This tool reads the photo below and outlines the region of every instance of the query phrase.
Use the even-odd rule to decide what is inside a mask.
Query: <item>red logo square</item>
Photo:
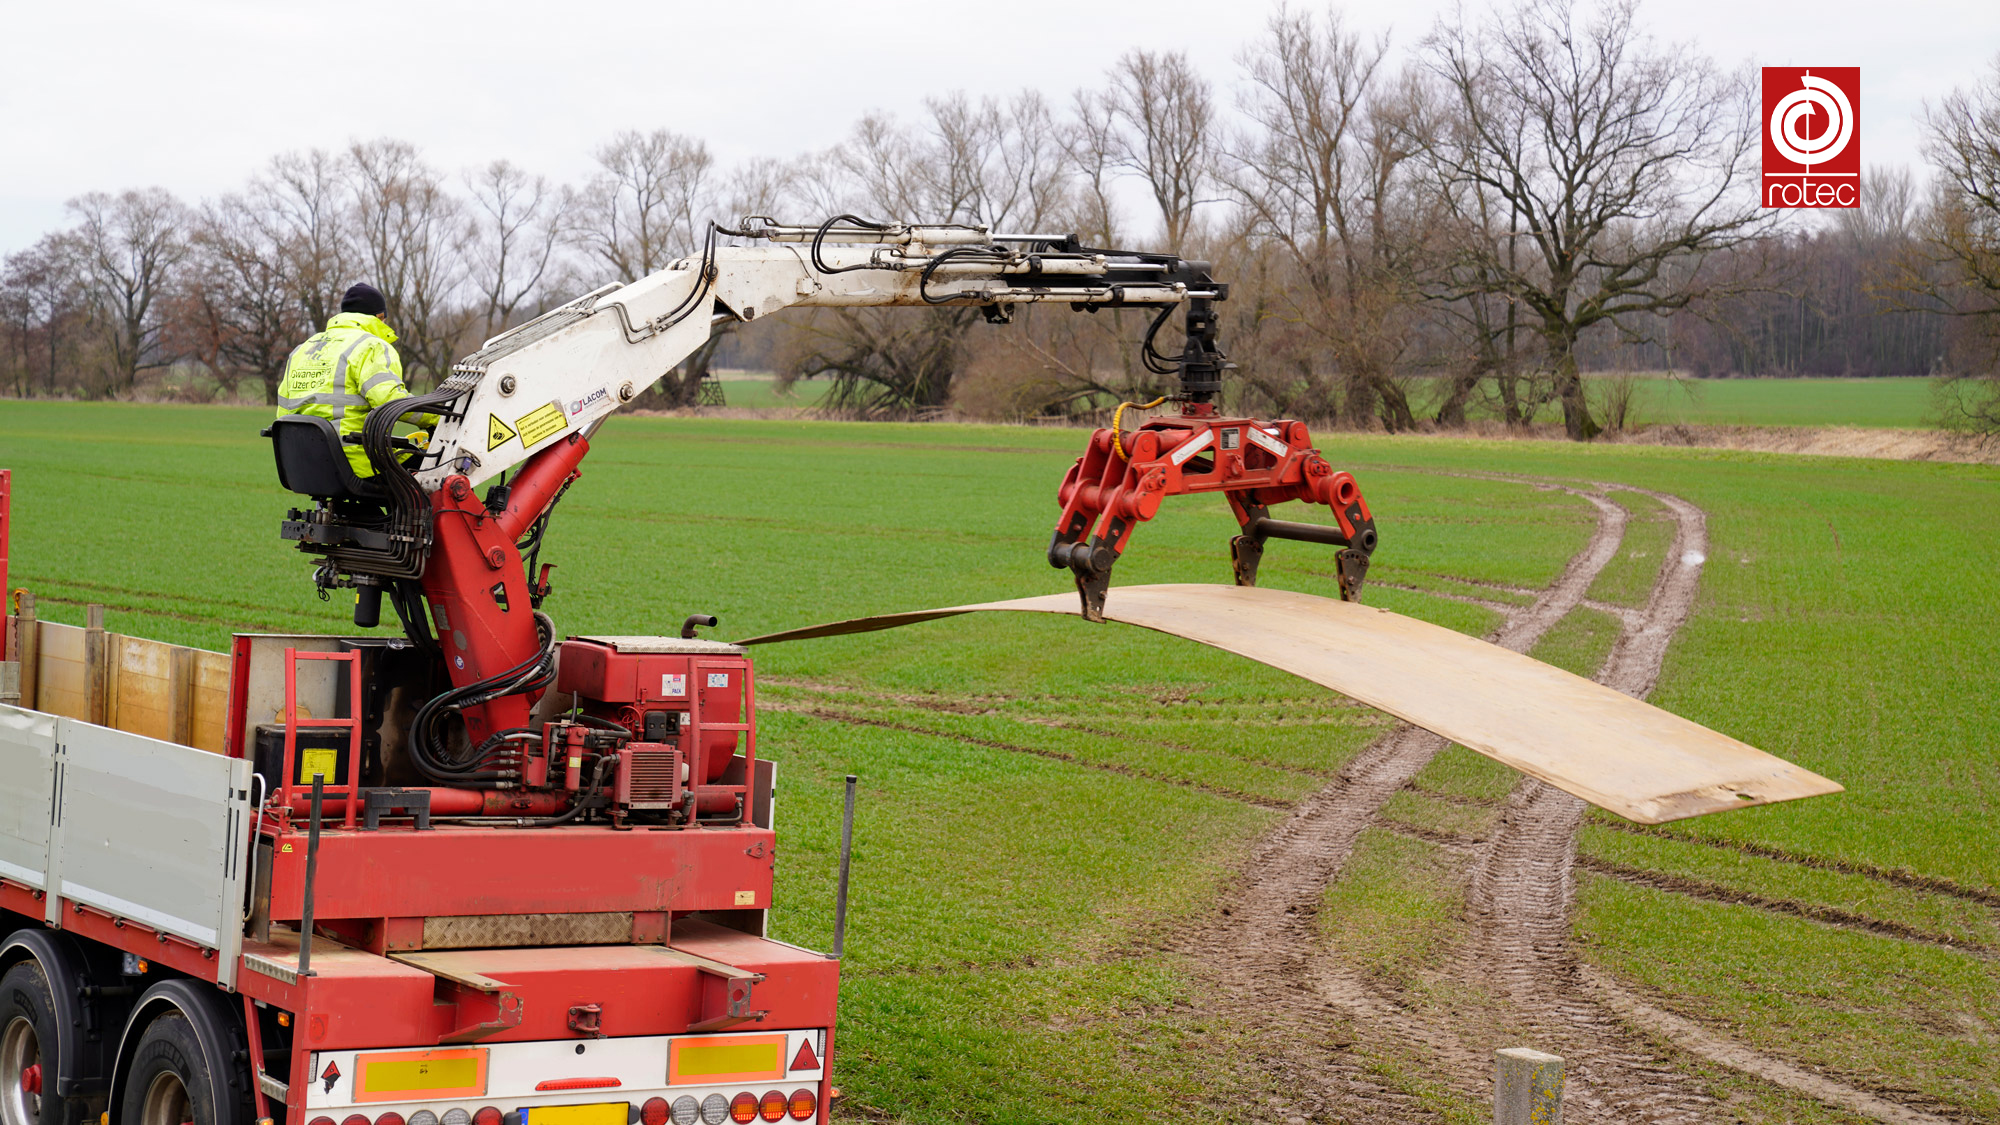
[[[1765,67],[1762,71],[1763,132],[1762,204],[1770,208],[1859,207],[1860,145],[1860,69],[1856,67]]]

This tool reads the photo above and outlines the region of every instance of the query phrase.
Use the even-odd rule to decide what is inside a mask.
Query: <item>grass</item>
[[[1635,416],[1640,423],[1823,427],[1934,428],[1937,424],[1931,378],[1787,378],[1699,379],[1643,377]]]
[[[851,1111],[881,1120],[1034,1122],[1121,1113],[1142,1099],[1166,1120],[1199,1120],[1240,1042],[1202,1026],[1186,966],[1156,950],[1177,919],[1211,906],[1259,834],[1383,728],[1381,719],[1270,669],[1153,633],[1021,615],[985,615],[760,651],[764,748],[780,765],[781,880],[773,932],[811,946],[827,942],[841,775],[863,776],[840,1068]],[[1671,650],[1654,702],[1843,781],[1846,794],[1689,821],[1643,838],[1596,822],[1581,840],[1588,860],[1977,940],[1994,922],[1961,898],[1744,854],[1737,845],[1997,889],[2000,841],[1990,829],[2000,775],[2000,640],[1988,623],[2000,596],[2000,541],[1982,517],[2000,502],[1995,468],[1708,451],[1338,436],[1321,447],[1360,478],[1384,535],[1369,601],[1479,635],[1500,615],[1442,594],[1515,604],[1552,579],[1590,531],[1591,508],[1574,496],[1460,474],[1508,472],[1656,488],[1704,507],[1712,544],[1696,613]],[[1066,430],[650,418],[611,420],[549,531],[558,624],[569,632],[672,633],[689,612],[716,612],[731,637],[866,613],[1065,590],[1042,559],[1060,475],[1083,441]],[[255,409],[0,402],[0,465],[16,471],[11,585],[35,590],[45,617],[77,623],[88,601],[108,604],[112,629],[217,649],[233,630],[345,632],[345,607],[313,599],[306,565],[275,536],[283,510]],[[1577,921],[1585,955],[1674,1008],[1789,1056],[1850,1063],[1989,1119],[1998,1112],[1977,1078],[2000,1070],[1994,962],[1745,905],[1702,901],[1591,876]],[[1389,972],[1436,955],[1395,911],[1431,911],[1450,939],[1451,865],[1387,833],[1368,837],[1365,899],[1384,915],[1353,940]],[[1179,499],[1136,533],[1120,582],[1226,581],[1229,519],[1219,500]],[[1386,810],[1392,822],[1475,836],[1517,779],[1511,771],[1453,747]],[[1627,606],[1644,600],[1665,526],[1645,499],[1613,491],[1634,512],[1626,546],[1592,596]],[[1542,658],[1590,672],[1612,637],[1609,617],[1582,609],[1543,639]],[[1264,561],[1266,585],[1329,593],[1330,551],[1283,542]],[[1735,1110],[1743,1120],[1824,1120],[1757,1086]],[[1421,1089],[1422,1062],[1382,1055],[1374,1064]]]
[[[1660,502],[1641,493],[1619,490],[1610,494],[1611,500],[1626,510],[1628,518],[1619,552],[1597,575],[1587,593],[1588,597],[1621,605],[1637,607],[1645,603],[1655,583],[1672,540],[1674,527],[1671,515]]]

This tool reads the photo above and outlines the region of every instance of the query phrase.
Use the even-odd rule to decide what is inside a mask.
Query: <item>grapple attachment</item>
[[[1153,517],[1165,496],[1214,491],[1224,494],[1243,531],[1230,541],[1235,583],[1253,587],[1267,538],[1287,539],[1336,546],[1337,586],[1342,600],[1357,600],[1378,537],[1370,511],[1352,475],[1334,469],[1314,447],[1304,422],[1215,417],[1210,403],[1188,402],[1181,417],[1153,419],[1128,435],[1115,427],[1096,430],[1085,452],[1069,471],[1058,493],[1062,510],[1047,554],[1051,565],[1073,571],[1086,619],[1101,621],[1110,574],[1137,524]],[[1330,507],[1335,523],[1317,524],[1270,519],[1269,506],[1292,499]]]

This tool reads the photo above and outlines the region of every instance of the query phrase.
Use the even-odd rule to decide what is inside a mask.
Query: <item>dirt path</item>
[[[1470,935],[1451,973],[1459,982],[1504,1001],[1504,1033],[1490,1011],[1442,1011],[1359,974],[1322,949],[1315,917],[1322,897],[1379,811],[1445,744],[1426,732],[1402,726],[1360,753],[1332,784],[1307,800],[1261,844],[1221,919],[1188,932],[1180,946],[1213,974],[1223,1002],[1253,1010],[1266,1026],[1257,1063],[1286,1078],[1266,1109],[1272,1121],[1431,1122],[1440,1117],[1344,1047],[1365,1040],[1376,1056],[1404,1054],[1431,1068],[1425,1079],[1479,1097],[1487,1087],[1497,1035],[1522,1035],[1568,1059],[1567,1119],[1574,1123],[1713,1121],[1720,1108],[1701,1083],[1680,1068],[1662,1044],[1880,1121],[1924,1125],[1945,1120],[1758,1052],[1656,1007],[1580,961],[1570,946],[1577,836],[1586,805],[1575,797],[1527,778],[1510,795],[1490,836],[1472,849],[1466,912]],[[1633,488],[1662,503],[1676,523],[1667,561],[1642,609],[1605,606],[1622,622],[1621,634],[1596,679],[1641,699],[1658,683],[1668,646],[1691,613],[1708,548],[1704,513],[1678,497]],[[1567,489],[1597,507],[1597,529],[1555,582],[1526,607],[1513,608],[1491,640],[1524,652],[1574,607],[1620,546],[1627,514],[1601,493]]]
[[[1446,745],[1443,739],[1414,727],[1403,726],[1362,750],[1331,784],[1301,803],[1259,846],[1221,916],[1184,934],[1177,945],[1212,972],[1221,999],[1235,1011],[1249,1010],[1267,1028],[1258,1064],[1286,1075],[1285,1090],[1268,1109],[1273,1120],[1401,1122],[1437,1120],[1415,1098],[1373,1074],[1328,1031],[1345,1016],[1373,1025],[1385,1024],[1432,1049],[1449,1049],[1463,1066],[1471,1061],[1456,1043],[1433,1035],[1354,982],[1328,978],[1313,964],[1319,943],[1316,919],[1320,900],[1378,810]],[[1528,606],[1515,608],[1490,639],[1522,653],[1581,602],[1595,577],[1617,555],[1626,522],[1625,510],[1599,495],[1578,492],[1597,508],[1597,524],[1589,540],[1553,583]]]
[[[1576,837],[1586,806],[1583,801],[1532,779],[1523,779],[1509,798],[1491,838],[1476,851],[1467,891],[1467,912],[1472,934],[1459,969],[1465,980],[1483,979],[1510,1004],[1518,1024],[1533,1028],[1545,1049],[1563,1054],[1568,1061],[1567,1117],[1576,1122],[1699,1122],[1712,1110],[1712,1100],[1628,1032],[1619,1017],[1588,998],[1569,944]],[[1644,698],[1657,682],[1669,643],[1691,613],[1708,548],[1704,513],[1681,499],[1649,491],[1671,513],[1676,529],[1666,560],[1643,609],[1628,621],[1595,679],[1634,697]]]

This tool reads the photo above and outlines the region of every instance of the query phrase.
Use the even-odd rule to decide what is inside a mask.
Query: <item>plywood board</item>
[[[1280,668],[1404,719],[1633,821],[1652,824],[1724,810],[1838,792],[1838,783],[1720,733],[1596,683],[1476,638],[1374,607],[1266,588],[1181,584],[1113,588],[1106,602],[1106,619],[1180,636]],[[1011,611],[1079,615],[1078,597],[1066,594],[876,616],[779,633],[739,642],[759,644],[878,630],[970,612]]]
[[[176,740],[173,725],[176,684],[173,679],[174,645],[121,635],[107,635],[107,646],[113,671],[109,681],[113,686],[108,725],[116,729],[169,741]]]
[[[220,754],[225,748],[231,666],[229,655],[194,649],[194,681],[192,705],[192,745],[196,748]]]
[[[88,694],[88,673],[85,644],[85,628],[44,621],[39,623],[39,650],[37,676],[37,709],[46,713],[88,721],[90,717]]]

